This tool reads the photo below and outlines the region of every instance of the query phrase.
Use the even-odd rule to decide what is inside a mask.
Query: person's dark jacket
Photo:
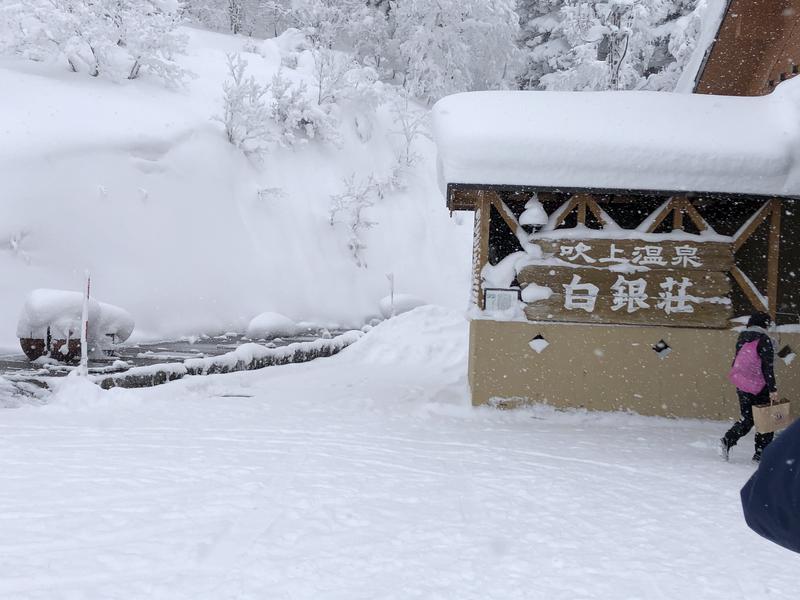
[[[759,341],[757,348],[758,354],[761,360],[762,371],[767,388],[769,392],[773,392],[777,390],[774,369],[774,359],[775,353],[773,343],[765,330],[759,327],[749,327],[741,332],[736,343],[736,355],[745,343],[757,340]]]
[[[763,537],[792,551],[800,553],[800,419],[782,433],[765,449],[758,469],[741,490],[741,498],[745,519],[749,527]]]

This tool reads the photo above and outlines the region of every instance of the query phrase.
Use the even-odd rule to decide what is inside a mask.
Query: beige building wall
[[[577,407],[603,411],[630,410],[643,415],[718,419],[737,418],[738,412],[735,390],[726,378],[732,359],[737,335],[736,331],[686,328],[516,322],[473,320],[470,326],[469,381],[474,405],[484,404],[496,399],[505,400],[512,405],[519,403],[545,403],[558,407]],[[800,389],[800,358],[788,366],[776,358],[776,374],[780,393],[793,400]],[[781,348],[787,344],[796,350],[800,347],[800,334],[777,334]],[[537,335],[543,335],[550,345],[539,355],[528,344]],[[662,360],[651,347],[663,338],[673,350]]]

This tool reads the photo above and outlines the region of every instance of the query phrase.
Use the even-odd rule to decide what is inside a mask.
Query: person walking
[[[749,318],[746,329],[739,335],[736,344],[736,352],[729,378],[736,387],[740,406],[741,418],[725,434],[720,441],[720,450],[724,459],[728,460],[730,449],[754,427],[753,406],[777,401],[777,389],[774,371],[774,357],[775,353],[773,343],[767,332],[771,324],[771,316],[762,312],[756,312]],[[774,433],[755,433],[755,451],[752,460],[759,463],[763,451],[773,439]]]

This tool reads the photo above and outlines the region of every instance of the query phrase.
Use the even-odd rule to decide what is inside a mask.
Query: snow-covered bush
[[[309,99],[307,86],[304,81],[294,84],[279,72],[274,75],[269,87],[270,95],[270,115],[277,129],[276,136],[277,141],[283,146],[292,146],[313,139],[333,141],[338,141],[337,121],[321,107],[315,104]]]
[[[271,109],[266,98],[269,88],[258,84],[253,76],[245,77],[245,71],[248,63],[239,55],[227,55],[229,78],[223,85],[223,114],[213,118],[223,124],[228,141],[247,154],[259,154],[265,151],[272,138],[271,131]]]
[[[180,83],[188,73],[175,63],[174,57],[184,51],[186,38],[175,30],[179,23],[178,4],[157,0],[28,0],[6,8],[3,14],[14,22],[14,40],[11,45],[16,52],[34,60],[63,59],[73,72],[85,71],[94,76],[136,79],[143,70],[149,72],[170,84]]]

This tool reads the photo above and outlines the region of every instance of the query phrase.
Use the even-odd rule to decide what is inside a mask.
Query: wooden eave
[[[488,193],[500,192],[517,193],[553,193],[574,195],[581,194],[588,194],[594,196],[613,196],[666,197],[677,196],[696,198],[717,198],[751,200],[759,200],[764,201],[775,198],[783,198],[793,200],[800,199],[800,196],[786,195],[756,194],[677,190],[656,190],[593,188],[559,187],[537,186],[449,183],[447,187],[447,206],[450,211],[474,211],[481,199]]]
[[[724,15],[713,44],[708,50],[696,82],[695,93],[740,96],[756,96],[770,93],[778,83],[797,74],[800,63],[800,0],[729,0]]]

